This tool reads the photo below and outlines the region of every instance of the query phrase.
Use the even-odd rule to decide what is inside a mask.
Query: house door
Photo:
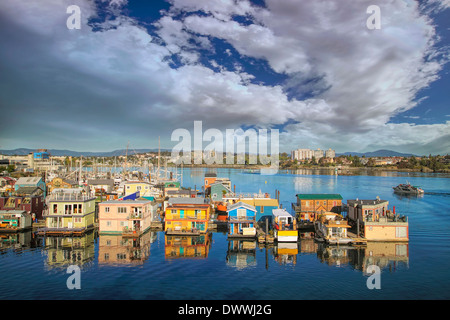
[[[133,220],[133,230],[136,231],[140,231],[140,221],[138,220]]]

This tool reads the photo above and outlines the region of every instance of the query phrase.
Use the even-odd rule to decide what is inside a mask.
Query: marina
[[[221,299],[226,299],[228,292],[249,292],[254,299],[274,298],[272,290],[259,291],[266,281],[250,283],[232,270],[239,270],[251,279],[265,270],[271,273],[290,266],[289,277],[296,286],[285,285],[287,290],[282,299],[357,297],[353,291],[334,292],[325,289],[323,281],[329,281],[327,274],[343,277],[349,281],[359,281],[361,286],[354,287],[358,295],[378,297],[365,288],[365,269],[372,264],[380,266],[383,274],[393,272],[411,279],[417,271],[409,269],[411,263],[428,264],[416,261],[427,252],[423,246],[436,236],[450,239],[446,226],[450,225],[448,218],[442,216],[440,225],[420,214],[423,206],[437,206],[432,202],[427,202],[427,197],[417,198],[418,202],[398,197],[387,187],[375,189],[360,187],[353,192],[347,191],[367,180],[383,185],[401,177],[302,175],[286,172],[271,176],[266,176],[233,169],[214,169],[218,177],[227,177],[224,182],[233,185],[222,198],[211,201],[201,192],[174,192],[173,188],[204,189],[205,178],[212,169],[203,168],[183,168],[183,186],[178,179],[164,181],[171,190],[164,198],[165,190],[147,182],[127,193],[127,181],[123,180],[107,193],[116,194],[116,199],[109,200],[96,190],[94,195],[82,186],[85,194],[79,192],[78,186],[71,192],[61,192],[61,187],[47,196],[43,220],[35,219],[31,230],[1,234],[1,268],[7,270],[19,250],[26,255],[41,251],[44,258],[37,266],[45,277],[54,277],[56,271],[75,263],[83,269],[83,280],[96,282],[102,293],[99,297],[108,298],[106,278],[98,275],[99,268],[107,267],[112,277],[124,276],[133,282],[134,276],[127,271],[130,266],[141,266],[136,274],[141,274],[158,294],[144,294],[150,287],[137,284],[118,293],[118,297],[129,297],[167,299],[183,299],[191,297],[190,292],[196,292],[195,298],[209,299],[211,292]],[[318,218],[327,217],[330,237],[322,240],[314,225],[298,227],[302,221],[293,204],[300,198],[316,198],[320,194],[320,210],[313,215]],[[446,178],[428,176],[416,178],[429,188],[433,185],[440,187],[429,200],[448,202]],[[398,239],[374,237],[377,225],[389,221],[398,228],[409,222],[406,237],[400,231]],[[204,280],[196,284],[185,272],[171,270],[183,260]],[[314,282],[306,281],[300,270],[322,270],[321,264],[334,268],[313,276]],[[387,276],[384,288],[388,287],[387,295],[396,295],[395,276]],[[3,298],[32,298],[33,294],[10,290]],[[448,244],[447,240],[436,249],[443,260],[447,259]],[[330,199],[330,208],[322,201],[331,195],[343,198],[339,206]],[[92,297],[93,289],[87,283],[80,295],[84,298]],[[69,299],[76,296],[54,285],[55,292]],[[158,277],[149,278],[145,274],[156,268],[160,270]],[[94,223],[90,222],[90,203],[94,206]],[[347,268],[359,270],[359,276],[346,273]],[[226,285],[218,283],[225,278],[235,279]],[[215,265],[213,273],[204,268],[211,263]],[[173,288],[181,286],[180,292],[175,296]],[[323,291],[320,295],[312,294],[318,287]],[[428,224],[430,228],[428,234],[421,231]],[[147,184],[153,195],[145,193]],[[204,260],[206,266],[195,264]],[[275,208],[274,199],[279,205]],[[55,278],[64,277],[62,273]]]

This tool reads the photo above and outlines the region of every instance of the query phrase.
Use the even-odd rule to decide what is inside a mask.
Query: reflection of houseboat
[[[81,236],[73,237],[61,237],[47,236],[45,239],[45,252],[47,256],[47,266],[63,266],[75,264],[82,265],[92,262],[95,257],[95,245],[94,247],[95,232],[92,231],[85,233]]]
[[[297,262],[298,249],[298,245],[297,243],[289,242],[280,242],[273,248],[274,258],[278,263],[284,265],[291,264],[295,265]]]
[[[315,222],[315,230],[316,240],[325,242],[329,244],[349,244],[354,240],[347,236],[347,229],[351,227],[348,225],[347,221],[341,219],[339,215],[331,213],[321,215],[318,221]]]
[[[274,231],[274,235],[275,239],[279,242],[298,242],[298,233],[296,221],[294,217],[284,209],[274,209],[272,212],[273,217],[272,218],[272,223]]]
[[[174,235],[165,235],[165,258],[168,259],[187,258],[198,259],[202,259],[207,258],[210,250],[212,237],[212,233],[209,232],[195,237],[190,236]]]
[[[228,226],[229,224],[228,233],[228,237],[249,237],[254,238],[256,235],[256,230],[255,226],[256,220],[256,208],[243,202],[239,202],[232,205],[228,208]]]
[[[100,234],[98,240],[98,260],[99,264],[121,265],[126,264],[136,265],[137,264],[143,264],[148,258],[150,254],[150,246],[156,235],[154,232],[148,231],[139,237],[133,238],[127,237],[123,237],[119,235],[108,235]]]
[[[228,243],[228,248],[226,258],[227,265],[241,269],[247,267],[256,265],[256,241],[246,240],[230,240]]]
[[[424,194],[424,190],[421,188],[417,186],[413,186],[408,183],[406,184],[400,184],[395,187],[393,187],[395,193],[401,194],[416,195],[422,195]]]

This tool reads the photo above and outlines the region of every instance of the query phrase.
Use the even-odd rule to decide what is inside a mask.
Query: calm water
[[[295,174],[284,171],[276,175],[249,174],[242,170],[216,169],[218,177],[229,177],[238,192],[250,193],[267,192],[274,196],[276,190],[280,190],[280,204],[289,209],[297,193],[340,193],[344,199],[373,199],[377,196],[388,201],[391,208],[395,205],[397,213],[408,215],[410,227],[410,241],[407,245],[391,243],[369,244],[364,250],[348,247],[324,247],[305,237],[295,246],[277,246],[266,248],[253,242],[228,241],[225,233],[213,232],[190,243],[189,239],[167,238],[163,232],[149,232],[137,242],[132,239],[125,241],[116,236],[99,236],[93,233],[80,238],[35,238],[31,232],[2,238],[0,254],[0,299],[206,299],[210,300],[247,299],[257,300],[322,299],[450,299],[450,175],[432,174],[387,173],[382,175],[336,176],[305,171]],[[392,193],[392,186],[407,182],[424,187],[426,194],[420,198],[399,197]],[[81,269],[81,290],[69,290],[65,284],[68,278],[67,267],[76,260]],[[366,285],[368,275],[363,271],[374,263],[382,269],[380,290],[369,290]],[[201,186],[206,169],[185,169],[183,173],[183,186]]]

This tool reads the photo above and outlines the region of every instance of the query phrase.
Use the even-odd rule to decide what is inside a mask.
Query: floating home
[[[373,200],[347,200],[348,220],[353,226],[359,227],[359,231],[366,240],[375,241],[409,241],[409,226],[407,217],[396,214],[394,206],[393,211],[388,209],[389,201],[377,199]]]
[[[272,211],[273,216],[272,221],[275,239],[279,242],[297,242],[298,238],[298,233],[296,219],[288,212],[284,209],[276,209]]]
[[[229,206],[228,211],[228,237],[245,237],[252,238],[256,237],[256,216],[257,210],[252,206],[243,202],[239,202]]]
[[[157,214],[157,204],[153,201],[137,199],[138,200],[115,200],[105,201],[98,204],[99,232],[101,234],[120,234],[124,236],[139,236],[146,232],[150,229],[152,222],[159,222],[159,218]]]
[[[31,216],[27,211],[21,210],[10,210],[6,211],[1,209],[0,214],[0,233],[11,232],[18,232],[25,231],[31,229],[32,225],[32,220]]]
[[[263,222],[267,218],[270,220],[272,217],[272,211],[279,208],[279,203],[277,199],[270,198],[269,194],[254,194],[252,195],[234,195],[230,196],[226,195],[223,199],[223,203],[226,205],[231,205],[238,202],[242,202],[248,204],[252,206],[257,210],[256,215],[256,222]]]
[[[96,198],[77,193],[58,193],[48,196],[48,207],[44,214],[46,227],[38,229],[38,234],[53,235],[81,235],[90,230],[94,229],[95,207],[95,202]]]
[[[164,231],[169,235],[173,234],[186,235],[199,235],[207,232],[211,213],[211,206],[208,199],[202,198],[170,198],[165,208],[165,222]]]
[[[317,241],[323,241],[329,244],[336,245],[334,244],[342,245],[349,244],[354,240],[348,236],[347,231],[351,227],[346,220],[342,220],[340,215],[333,213],[323,213],[315,223],[315,233]]]
[[[318,217],[321,213],[328,212],[340,213],[341,211],[343,197],[339,194],[296,194],[297,202],[292,204],[294,210],[296,214],[297,218],[300,223],[307,224],[311,224],[316,221]]]

